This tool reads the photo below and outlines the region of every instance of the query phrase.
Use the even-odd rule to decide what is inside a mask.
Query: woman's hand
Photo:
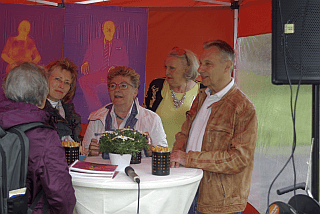
[[[152,144],[149,144],[149,146],[147,150],[146,149],[148,157],[152,157]]]
[[[97,139],[93,139],[95,138],[91,139],[91,142],[89,146],[89,155],[92,156],[98,156],[100,152],[99,153],[100,148],[100,144]]]
[[[149,146],[147,150],[146,149],[147,152],[147,154],[150,158],[152,155],[152,148],[153,144],[152,146],[152,140],[148,132],[146,132],[148,140],[148,144]]]
[[[89,153],[89,149],[87,149],[83,146],[80,145],[79,149],[80,155],[87,155]]]

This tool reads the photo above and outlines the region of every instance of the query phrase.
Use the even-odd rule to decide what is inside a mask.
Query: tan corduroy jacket
[[[197,152],[189,151],[186,159],[186,167],[198,168],[203,169],[204,174],[199,187],[199,198],[197,208],[198,212],[209,213],[227,213],[240,212],[245,209],[250,189],[251,179],[254,161],[254,153],[257,136],[257,129],[258,125],[255,108],[251,101],[240,90],[235,84],[219,101],[211,105],[211,114],[209,118],[203,138],[202,148],[201,152]],[[198,112],[206,97],[205,89],[201,89],[190,110],[187,115],[187,119],[182,126],[182,131],[176,134],[176,141],[173,147],[173,151],[178,150],[186,151],[186,147],[189,131],[194,120]]]

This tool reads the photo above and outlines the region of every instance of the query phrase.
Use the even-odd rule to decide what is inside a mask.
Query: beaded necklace
[[[185,91],[182,98],[180,99],[182,100],[178,100],[176,96],[174,91],[172,90],[174,89],[169,89],[171,90],[172,100],[173,98],[173,103],[175,107],[175,108],[179,108],[184,102],[187,91],[187,87],[188,83],[187,81]]]

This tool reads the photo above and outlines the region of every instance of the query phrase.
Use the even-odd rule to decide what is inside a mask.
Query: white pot
[[[124,172],[124,169],[128,166],[130,165],[131,155],[132,154],[125,154],[121,155],[119,154],[109,153],[110,159],[112,165],[118,165],[117,169],[115,170],[120,172],[120,171]]]

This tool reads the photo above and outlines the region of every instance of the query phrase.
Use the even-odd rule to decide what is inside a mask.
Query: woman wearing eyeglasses
[[[74,63],[67,58],[63,58],[56,60],[47,65],[48,72],[49,76],[48,78],[49,86],[49,94],[48,94],[44,109],[51,114],[51,120],[55,125],[61,141],[66,141],[70,142],[73,141],[80,142],[79,136],[81,129],[81,119],[80,115],[76,113],[74,108],[74,104],[71,102],[74,96],[76,88],[77,72],[77,68]]]
[[[127,128],[129,127],[144,132],[148,133],[153,145],[167,146],[166,135],[163,129],[160,117],[155,113],[140,106],[137,97],[140,84],[139,75],[132,69],[125,66],[111,67],[107,77],[110,99],[113,102],[90,114],[88,127],[87,127],[83,142],[85,148],[89,149],[90,155],[99,155],[99,146],[98,142],[102,132],[118,129]]]
[[[194,53],[188,50],[181,49],[176,47],[169,52],[165,62],[165,70],[166,78],[160,78],[153,80],[150,84],[146,94],[143,106],[157,113],[161,118],[167,138],[169,147],[172,147],[175,140],[175,134],[180,131],[183,123],[186,119],[186,112],[190,110],[192,103],[199,91],[200,87],[205,87],[195,80],[199,75],[197,71],[199,67],[199,63],[198,59]]]

